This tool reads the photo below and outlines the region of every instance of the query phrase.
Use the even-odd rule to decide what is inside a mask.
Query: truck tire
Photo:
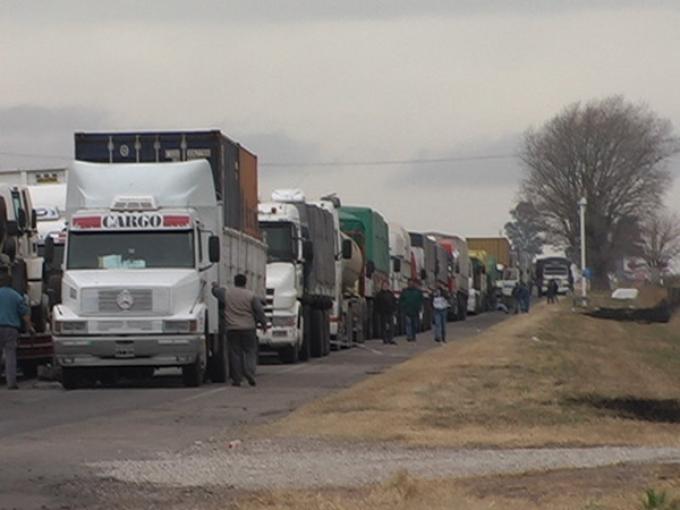
[[[331,344],[330,321],[330,311],[326,309],[323,313],[324,337],[324,356],[330,355],[331,349]]]
[[[27,268],[26,264],[23,260],[19,260],[14,263],[11,270],[12,272],[11,276],[12,280],[12,288],[22,295],[26,294],[27,289],[28,285],[27,274]]]
[[[212,382],[217,383],[224,383],[228,380],[229,374],[229,362],[227,344],[228,340],[225,335],[217,334],[215,341],[215,347],[212,352],[209,375]]]
[[[467,316],[467,299],[464,295],[460,294],[458,299],[459,303],[459,320],[464,321],[466,320]]]
[[[31,307],[31,320],[34,327],[37,333],[43,333],[47,330],[48,314],[47,303],[42,303],[38,305]]]
[[[182,380],[185,387],[199,387],[203,382],[205,374],[205,370],[202,363],[200,353],[194,362],[190,364],[182,366]]]
[[[314,309],[312,312],[312,335],[310,344],[311,350],[311,356],[314,358],[318,358],[323,356],[324,348],[323,321],[323,310]]]
[[[300,350],[297,345],[289,345],[278,351],[278,356],[281,363],[288,364],[295,364],[299,362],[299,358]]]
[[[66,390],[71,390],[80,388],[84,386],[85,380],[85,374],[83,369],[74,367],[62,367],[61,372],[61,379],[62,387]]]
[[[311,353],[310,340],[312,332],[312,323],[311,310],[309,306],[305,305],[303,307],[301,322],[302,340],[300,347],[298,357],[300,361],[305,361],[309,360]]]
[[[19,363],[20,368],[24,378],[33,379],[37,377],[39,363],[34,360],[26,360]]]
[[[366,313],[364,317],[364,326],[363,331],[364,335],[364,340],[369,340],[374,338],[374,332],[373,328],[374,322],[374,313],[373,304],[372,300],[367,300],[366,305]]]
[[[184,386],[189,387],[198,387],[202,384],[203,380],[203,371],[200,366],[200,359],[195,362],[188,365],[182,366],[182,379]]]

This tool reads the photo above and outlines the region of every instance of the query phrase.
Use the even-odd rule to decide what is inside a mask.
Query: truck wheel
[[[328,356],[331,351],[331,346],[330,323],[330,311],[326,309],[323,313],[323,320],[322,325],[323,323],[324,341],[324,351],[323,355]]]
[[[20,368],[24,378],[30,379],[34,379],[37,375],[38,369],[38,362],[31,360],[27,360],[20,363]]]
[[[197,387],[201,385],[204,379],[205,371],[202,365],[200,353],[194,363],[182,366],[182,378],[184,386],[189,387]]]
[[[323,311],[314,309],[311,313],[312,317],[312,333],[310,345],[311,349],[311,356],[314,358],[322,357],[324,348],[323,325],[322,321],[323,319]]]
[[[299,362],[299,351],[298,346],[294,344],[286,347],[278,351],[278,356],[280,361],[285,364],[295,364]]]
[[[61,373],[61,379],[62,385],[65,390],[71,390],[81,388],[84,384],[84,373],[82,369],[73,367],[62,367]]]
[[[39,304],[39,305],[31,307],[31,320],[34,327],[37,333],[44,333],[47,328],[47,320],[48,314],[47,305],[44,303]]]
[[[373,301],[367,301],[366,306],[366,315],[364,318],[364,339],[369,340],[374,338],[374,332],[373,328],[374,322],[374,318]]]
[[[28,285],[27,274],[27,268],[26,263],[22,260],[17,260],[12,266],[12,272],[11,276],[12,280],[12,288],[22,295],[26,293]]]
[[[308,361],[311,355],[311,350],[310,341],[312,333],[312,314],[310,308],[304,305],[303,309],[300,328],[302,332],[302,342],[301,342],[298,356],[300,361]]]
[[[213,383],[225,383],[229,376],[229,363],[227,345],[227,340],[224,335],[217,335],[216,345],[211,358],[210,373],[210,378]]]

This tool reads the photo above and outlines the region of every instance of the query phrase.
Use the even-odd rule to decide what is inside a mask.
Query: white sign
[[[102,226],[107,229],[114,229],[118,228],[125,229],[138,228],[142,229],[147,228],[159,228],[163,226],[163,217],[159,214],[153,214],[144,213],[140,214],[111,214],[103,217]]]

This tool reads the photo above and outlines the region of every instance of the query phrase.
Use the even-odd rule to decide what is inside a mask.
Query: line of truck
[[[96,381],[107,383],[119,377],[147,377],[160,367],[181,367],[185,385],[197,386],[207,378],[220,383],[228,378],[227,338],[218,303],[209,290],[212,282],[229,285],[236,273],[246,274],[249,288],[262,298],[271,328],[259,334],[260,351],[275,351],[283,363],[296,363],[381,336],[381,323],[374,308],[374,297],[385,284],[398,296],[412,279],[425,293],[422,328],[429,328],[432,321],[431,295],[437,287],[445,289],[450,297],[450,320],[459,320],[494,307],[500,264],[510,265],[508,241],[475,240],[440,232],[412,232],[387,220],[372,207],[347,205],[336,194],[309,199],[301,189],[275,190],[270,200],[258,201],[257,156],[218,131],[179,131],[171,132],[75,133],[75,160],[67,171],[64,210],[54,207],[64,227],[38,236],[38,210],[47,222],[50,207],[33,208],[27,182],[6,184],[0,189],[1,251],[9,255],[12,274],[19,274],[25,264],[33,315],[46,324],[43,331],[52,336],[55,362],[60,366],[65,389]],[[396,316],[396,332],[404,331],[404,318]]]

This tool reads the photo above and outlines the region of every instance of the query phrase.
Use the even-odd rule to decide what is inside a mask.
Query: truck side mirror
[[[17,222],[19,231],[23,231],[26,229],[27,225],[27,218],[26,211],[23,209],[19,209],[17,213]]]
[[[48,235],[45,240],[44,245],[44,254],[43,256],[45,263],[50,264],[53,262],[54,256],[54,241],[52,237]]]
[[[304,240],[302,246],[303,250],[303,259],[308,262],[312,261],[314,257],[314,246],[311,240]]]
[[[348,260],[352,258],[352,254],[353,250],[352,245],[352,241],[349,239],[343,239],[342,244],[342,255],[343,259]]]
[[[36,210],[34,209],[32,210],[31,219],[31,229],[34,230],[37,228],[37,217]]]
[[[7,221],[6,227],[7,235],[11,237],[16,237],[19,233],[19,227],[16,221]]]
[[[401,260],[399,259],[393,259],[393,272],[396,273],[400,273],[401,271]]]
[[[369,260],[366,265],[366,277],[371,278],[373,274],[375,271],[375,266],[374,262]]]
[[[427,272],[425,269],[421,269],[420,274],[420,278],[422,281],[426,281],[427,279]]]
[[[210,236],[208,243],[208,249],[209,261],[212,263],[218,263],[220,260],[220,240],[218,236]]]

